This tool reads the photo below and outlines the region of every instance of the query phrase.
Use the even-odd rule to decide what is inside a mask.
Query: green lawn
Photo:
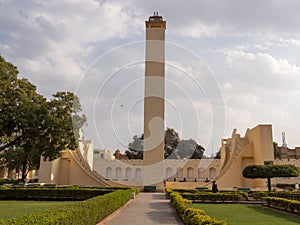
[[[192,206],[203,210],[209,215],[214,218],[227,221],[227,225],[293,225],[300,224],[300,216],[293,215],[284,213],[270,209],[257,205],[233,204],[193,204]]]
[[[11,219],[12,218],[22,216],[30,213],[42,211],[55,208],[61,207],[69,204],[73,204],[75,202],[70,201],[66,202],[49,201],[0,201],[0,219],[5,220]]]

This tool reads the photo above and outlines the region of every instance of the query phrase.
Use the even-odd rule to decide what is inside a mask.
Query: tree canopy
[[[281,159],[282,154],[280,149],[278,145],[278,143],[274,142],[273,142],[274,156],[275,159]]]
[[[297,168],[293,165],[273,165],[271,162],[270,164],[260,165],[250,165],[244,168],[243,172],[243,176],[246,178],[256,179],[257,178],[267,178],[268,182],[268,190],[271,191],[271,178],[278,177],[295,177],[299,176],[299,172]]]
[[[177,146],[180,141],[180,138],[178,133],[172,128],[167,128],[165,132],[164,143],[164,157],[167,158],[171,157],[174,152],[175,151]]]
[[[134,135],[133,137],[133,141],[128,144],[128,150],[125,151],[125,153],[129,159],[143,159],[143,135],[139,137],[140,136]]]
[[[202,159],[205,149],[193,139],[181,140],[178,133],[172,128],[167,128],[165,132],[164,141],[164,157],[171,159],[183,159],[187,158],[196,159]],[[143,159],[143,135],[139,136],[134,134],[132,142],[128,143],[128,150],[125,151],[125,153],[129,159]]]
[[[18,78],[18,70],[12,63],[6,62],[4,58],[0,56],[0,151],[0,155],[1,161],[11,169],[21,170],[24,177],[26,177],[28,170],[39,168],[39,163],[41,156],[49,160],[54,160],[60,156],[60,150],[68,149],[75,150],[78,146],[79,129],[86,123],[86,116],[78,114],[81,110],[78,97],[70,92],[58,92],[49,100],[37,93],[36,86],[31,83],[25,78]]]

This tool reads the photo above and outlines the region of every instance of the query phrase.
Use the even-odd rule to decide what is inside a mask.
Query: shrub
[[[167,196],[168,194],[170,199],[170,200],[176,211],[179,214],[186,225],[224,225],[228,224],[224,221],[219,221],[212,218],[205,213],[205,211],[198,209],[192,208],[188,208],[191,203],[191,201],[183,198],[179,192],[175,191],[170,190],[172,189],[166,189]]]
[[[8,178],[1,178],[0,181],[0,185],[7,184],[11,184],[16,185],[22,183],[22,180],[20,179],[17,180]]]
[[[194,194],[190,193],[181,193],[182,197],[187,199],[195,201],[195,200],[199,200],[203,202],[206,201],[223,201],[221,202],[228,201],[234,201],[234,202],[242,200],[246,200],[248,197],[247,193],[234,192],[230,192],[226,193],[227,192],[219,193],[203,192],[199,192]]]
[[[69,205],[59,209],[30,214],[22,217],[16,218],[11,219],[5,222],[6,225],[25,225],[29,224],[36,225],[52,225],[56,224],[65,225],[73,224],[80,225],[93,225],[104,219],[104,218],[123,205],[131,198],[132,189],[125,190],[118,190],[111,193],[100,196],[76,203],[73,205]]]
[[[281,183],[277,183],[276,186],[278,188],[289,190],[293,190],[295,187],[295,185],[293,184],[287,184]]]
[[[282,198],[274,197],[268,197],[264,198],[264,203],[265,201],[268,207],[272,207],[280,210],[289,212],[294,213],[300,214],[300,201],[286,199]]]
[[[300,192],[298,191],[282,191],[280,192],[273,192],[269,193],[269,196],[272,197],[277,197],[284,198],[292,200],[298,200],[299,202],[300,198]]]
[[[168,188],[165,189],[165,190],[167,198],[169,198],[169,195],[173,192],[172,189]]]
[[[260,199],[268,196],[268,192],[264,191],[254,191],[253,190],[252,195],[255,200],[260,200]]]
[[[176,211],[179,215],[181,215],[183,214],[185,209],[191,204],[191,201],[183,198],[182,197],[179,193],[175,192],[173,192],[169,195],[170,199],[170,200],[174,207]]]
[[[181,193],[195,193],[200,192],[198,190],[194,189],[175,189],[174,191]]]
[[[43,188],[39,188],[34,187],[30,188],[14,188],[0,189],[0,200],[65,200],[84,200],[101,195],[103,195],[114,191],[115,190],[101,189],[63,189]]]

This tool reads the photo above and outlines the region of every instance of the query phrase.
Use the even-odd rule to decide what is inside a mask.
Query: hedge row
[[[61,185],[51,184],[31,183],[23,184],[25,183],[20,183],[16,180],[13,180],[14,183],[3,183],[3,180],[10,180],[8,179],[2,179],[2,184],[0,178],[0,189],[5,189],[12,188],[16,189],[21,188],[45,188],[64,189],[107,189],[119,190],[122,189],[130,189],[130,187],[122,186],[123,187],[113,186],[95,186],[77,185]]]
[[[84,200],[95,197],[101,195],[107,194],[112,192],[115,190],[109,189],[53,189],[29,188],[31,189],[25,188],[19,188],[17,189],[0,189],[0,200],[57,200],[63,201],[70,200]]]
[[[276,192],[258,191],[254,191],[253,190],[252,195],[256,200],[261,199],[265,197],[275,197],[284,198],[292,200],[300,200],[300,192],[298,191],[284,191]]]
[[[261,200],[263,198],[268,196],[268,192],[266,191],[253,191],[251,194],[255,200]]]
[[[22,180],[18,179],[19,180],[7,178],[1,178],[0,181],[0,185],[7,184],[17,184],[22,183]]]
[[[209,216],[202,210],[193,208],[188,208],[191,203],[191,201],[183,198],[180,193],[173,191],[170,189],[166,189],[167,196],[171,199],[170,200],[176,211],[181,217],[183,221],[186,225],[224,225],[228,224],[224,221],[219,221],[214,219]]]
[[[282,198],[272,197],[267,197],[263,199],[265,203],[268,207],[271,207],[288,212],[295,213],[300,215],[300,201],[286,199]]]
[[[81,225],[95,225],[113,212],[117,209],[122,206],[131,198],[132,190],[128,189],[129,190],[118,190],[111,193],[100,196],[66,206],[59,209],[35,213],[20,217],[11,219],[7,221],[0,221],[0,225],[26,225],[30,224],[35,225],[68,225],[72,224]]]
[[[294,190],[295,188],[295,184],[289,184],[281,183],[277,183],[276,186],[278,188],[289,190]]]
[[[179,193],[198,193],[199,191],[195,189],[176,189],[172,190],[175,191]],[[205,192],[207,191],[206,189]]]
[[[269,197],[275,197],[284,198],[292,200],[298,200],[299,202],[300,198],[300,192],[298,191],[283,191],[279,192],[273,192],[269,193]]]
[[[198,192],[196,193],[181,193],[182,197],[193,201],[198,200],[203,201],[201,202],[208,201],[223,201],[221,202],[230,201],[235,202],[248,199],[248,197],[247,193],[241,192],[224,192],[220,193],[202,192]]]

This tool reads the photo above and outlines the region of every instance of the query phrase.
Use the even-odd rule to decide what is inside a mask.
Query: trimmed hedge
[[[258,191],[253,191],[251,195],[257,200],[261,199],[265,197],[275,197],[288,199],[292,200],[296,200],[299,201],[300,199],[300,192],[298,191],[282,191],[276,192]]]
[[[248,198],[247,193],[241,192],[227,192],[219,193],[203,192],[200,192],[196,193],[181,193],[182,197],[193,201],[198,200],[203,201],[201,202],[208,201],[223,201],[221,202],[229,201],[238,202],[236,201],[247,200]]]
[[[68,225],[72,224],[81,225],[95,225],[113,212],[117,209],[124,205],[131,198],[132,188],[127,190],[118,190],[111,193],[100,196],[86,200],[81,202],[75,203],[59,209],[30,214],[22,217],[14,218],[4,222],[0,220],[0,224],[11,225],[29,225],[27,224],[36,225]]]
[[[278,192],[273,192],[269,193],[269,196],[272,197],[286,198],[287,199],[300,201],[300,192],[298,191],[282,191]]]
[[[173,189],[173,191],[175,191],[179,193],[198,193],[199,191],[195,189]],[[210,190],[205,190],[205,192],[208,191]]]
[[[45,200],[49,201],[53,200],[57,201],[80,200],[84,200],[101,195],[107,194],[117,190],[134,190],[137,195],[139,193],[139,189],[132,189],[128,187],[100,187],[94,186],[96,187],[80,186],[57,186],[38,187],[34,186],[20,187],[13,187],[11,188],[3,186],[0,186],[0,200]]]
[[[224,221],[219,221],[214,219],[209,216],[202,210],[193,208],[188,208],[191,203],[191,201],[183,198],[179,192],[173,191],[170,189],[166,189],[166,193],[170,200],[176,211],[180,216],[185,224],[188,225],[224,225],[228,224]]]
[[[252,195],[255,200],[260,200],[265,197],[267,197],[269,193],[266,191],[253,191],[251,195]]]
[[[51,189],[45,188],[20,188],[14,189],[10,188],[8,189],[0,189],[0,200],[54,200],[58,201],[75,200],[84,200],[95,197],[101,195],[107,194],[112,192],[115,190],[101,189],[57,189],[49,188]]]
[[[289,184],[281,183],[277,183],[276,186],[278,188],[289,190],[294,190],[295,188],[295,184]]]
[[[23,183],[21,179],[15,180],[16,179],[6,178],[1,178],[0,181],[0,185],[7,184],[12,184],[17,185],[15,184]]]
[[[276,208],[277,209],[288,212],[293,213],[299,214],[300,216],[300,201],[286,199],[282,198],[274,197],[268,197],[264,198],[264,201],[268,207]]]

